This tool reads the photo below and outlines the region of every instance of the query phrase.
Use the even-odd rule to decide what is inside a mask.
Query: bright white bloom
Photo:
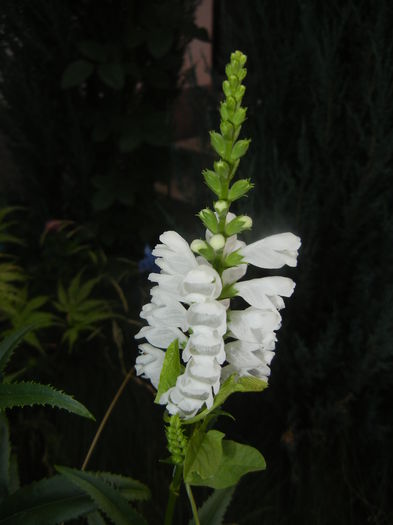
[[[165,355],[165,352],[149,344],[146,343],[139,346],[140,354],[137,358],[135,368],[137,375],[141,375],[145,378],[150,380],[153,385],[156,389],[158,388],[159,380]]]
[[[260,268],[271,269],[276,269],[286,265],[294,267],[297,263],[298,250],[301,244],[300,238],[288,232],[270,236],[246,246],[240,249],[240,254],[244,256],[244,261]]]
[[[253,376],[267,381],[270,373],[269,365],[274,355],[276,332],[281,326],[280,310],[284,307],[283,297],[290,297],[296,284],[290,279],[278,276],[239,281],[246,273],[248,264],[267,269],[280,268],[285,265],[295,266],[301,239],[290,233],[274,235],[248,245],[233,235],[222,242],[223,236],[206,231],[206,242],[224,257],[236,251],[243,256],[243,262],[237,266],[225,269],[221,275],[201,256],[195,257],[187,242],[175,232],[168,231],[160,236],[160,242],[151,253],[157,257],[156,264],[162,269],[159,274],[150,274],[148,279],[157,284],[151,290],[151,302],[143,307],[141,317],[149,323],[139,331],[135,338],[146,338],[148,342],[139,346],[141,352],[136,361],[137,374],[149,379],[157,389],[165,354],[162,349],[166,349],[176,338],[182,351],[181,357],[185,367],[184,373],[179,375],[175,385],[161,396],[160,403],[165,405],[170,414],[178,414],[184,418],[193,417],[204,405],[210,409],[222,382],[233,373],[239,376]],[[230,286],[232,291],[245,300],[250,306],[244,310],[230,311],[230,299],[219,299],[224,287]],[[234,219],[235,215],[228,213],[227,222]],[[224,338],[230,341],[225,344]]]

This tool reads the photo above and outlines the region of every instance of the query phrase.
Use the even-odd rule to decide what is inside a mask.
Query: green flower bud
[[[216,212],[217,212],[219,216],[223,215],[227,213],[229,208],[229,204],[228,201],[224,200],[219,200],[214,203],[214,208]]]
[[[233,113],[236,107],[236,100],[231,95],[227,100],[227,106],[228,112]]]
[[[235,126],[238,126],[242,124],[246,118],[246,108],[243,108],[241,107],[236,110],[231,119]]]
[[[213,260],[215,257],[215,252],[211,245],[206,242],[200,239],[196,239],[191,243],[190,247],[193,252],[206,258],[209,262]]]
[[[220,129],[222,136],[226,139],[231,140],[232,138],[233,131],[233,127],[231,123],[228,121],[222,121],[220,125]]]
[[[220,160],[215,162],[214,163],[214,169],[216,173],[220,177],[225,180],[229,174],[230,168],[227,162],[223,161],[224,160]]]
[[[238,89],[239,85],[239,81],[238,77],[234,75],[230,75],[228,79],[231,90],[235,91]]]
[[[228,200],[230,201],[234,201],[240,198],[246,194],[249,190],[253,188],[254,185],[251,183],[249,179],[241,179],[237,181],[236,181],[229,190],[228,196]]]
[[[241,102],[242,99],[245,93],[246,89],[244,85],[240,85],[236,92],[235,97],[235,98],[237,102]]]
[[[232,92],[230,85],[228,81],[229,80],[225,80],[222,85],[223,90],[224,94],[228,97],[231,96]]]
[[[211,170],[204,170],[202,173],[204,177],[206,183],[209,188],[220,198],[222,193],[222,190],[220,178],[217,173]]]
[[[213,148],[217,153],[220,157],[224,157],[226,152],[226,143],[224,137],[218,133],[211,130],[210,134],[211,144]]]
[[[242,215],[233,219],[233,220],[226,224],[225,228],[225,232],[227,236],[229,236],[251,229],[252,225],[252,219],[248,216]]]
[[[198,215],[207,229],[211,231],[214,234],[218,233],[218,222],[217,217],[213,211],[207,208],[202,210],[201,210]]]
[[[227,104],[226,102],[222,102],[220,106],[220,115],[222,120],[228,120],[229,118],[229,113],[228,109]]]
[[[250,139],[245,139],[237,141],[233,147],[231,154],[231,160],[234,161],[244,156],[248,149],[250,143]]]
[[[216,251],[222,250],[224,248],[225,244],[225,237],[221,234],[216,234],[212,236],[209,241],[210,246]]]

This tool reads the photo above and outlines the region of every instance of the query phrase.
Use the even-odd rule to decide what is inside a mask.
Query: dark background
[[[24,244],[2,243],[1,251],[18,257],[14,260],[25,277],[22,283],[15,282],[25,299],[10,308],[0,289],[0,323],[2,333],[27,321],[32,310],[41,315],[41,327],[14,360],[14,371],[73,393],[100,420],[138,351],[132,335],[138,330],[139,307],[148,299],[148,261],[139,266],[146,245],[153,246],[164,229],[175,229],[189,240],[202,235],[195,213],[212,201],[199,172],[215,159],[208,145],[208,129],[216,129],[224,68],[232,51],[241,49],[248,57],[247,92],[244,101],[249,108],[243,135],[253,139],[248,155],[241,163],[241,176],[252,178],[256,190],[237,209],[254,217],[254,227],[247,240],[291,230],[303,240],[297,269],[286,271],[298,285],[284,312],[269,389],[262,394],[237,395],[226,406],[237,421],[223,420],[220,427],[229,437],[256,446],[267,458],[267,472],[249,475],[240,482],[227,515],[227,522],[243,524],[390,525],[393,522],[393,414],[391,409],[393,374],[393,250],[392,192],[393,104],[393,7],[389,0],[213,2],[211,87],[197,86],[193,69],[181,71],[186,46],[192,39],[206,40],[209,35],[194,24],[196,1],[0,0],[0,128],[1,128],[0,205],[19,205],[23,208],[10,212],[14,223],[8,229]],[[166,457],[161,408],[153,404],[151,391],[133,379],[115,409],[89,464],[92,470],[108,470],[131,475],[151,486],[154,501],[141,508],[152,524],[161,523],[171,469],[158,459]],[[97,426],[68,414],[37,408],[10,412],[13,444],[23,484],[53,474],[53,464],[80,466]],[[82,271],[81,280],[97,279],[89,297],[102,302],[90,306],[90,317],[58,306],[60,282],[67,291],[75,275]],[[186,523],[190,513],[185,500],[179,505],[176,523]],[[37,297],[47,298],[38,308],[22,309]],[[91,308],[101,308],[102,318],[91,314]],[[196,492],[200,502],[208,491]],[[191,138],[196,147],[183,146]]]

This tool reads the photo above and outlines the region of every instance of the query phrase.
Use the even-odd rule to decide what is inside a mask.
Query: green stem
[[[193,517],[194,519],[195,525],[200,525],[196,504],[192,493],[190,485],[187,483],[185,484],[188,497],[191,505]]]
[[[173,518],[176,501],[179,494],[182,476],[182,465],[175,465],[174,469],[173,478],[169,488],[169,494],[165,517],[164,525],[172,525]]]

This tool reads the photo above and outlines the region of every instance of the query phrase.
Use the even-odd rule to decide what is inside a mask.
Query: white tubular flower
[[[236,283],[235,287],[238,296],[242,297],[246,301],[252,306],[261,309],[281,309],[285,307],[284,302],[281,296],[290,297],[295,289],[295,283],[290,279],[285,277],[275,276],[249,280]]]
[[[140,353],[136,360],[135,369],[138,376],[140,375],[145,378],[150,380],[154,387],[157,389],[165,354],[165,352],[147,343],[139,345]]]
[[[248,245],[241,248],[239,253],[244,257],[244,261],[260,268],[271,269],[276,269],[280,268],[286,264],[293,267],[297,265],[298,250],[301,244],[300,238],[289,232],[270,236]]]
[[[155,262],[161,269],[165,273],[172,275],[184,275],[197,266],[197,262],[187,242],[177,233],[173,231],[166,231],[160,237],[160,241],[164,244],[158,244],[151,253],[157,258]]]
[[[188,272],[184,278],[182,283],[183,301],[189,303],[202,303],[209,299],[215,299],[220,295],[222,288],[221,280],[219,274],[210,266],[203,264]]]

